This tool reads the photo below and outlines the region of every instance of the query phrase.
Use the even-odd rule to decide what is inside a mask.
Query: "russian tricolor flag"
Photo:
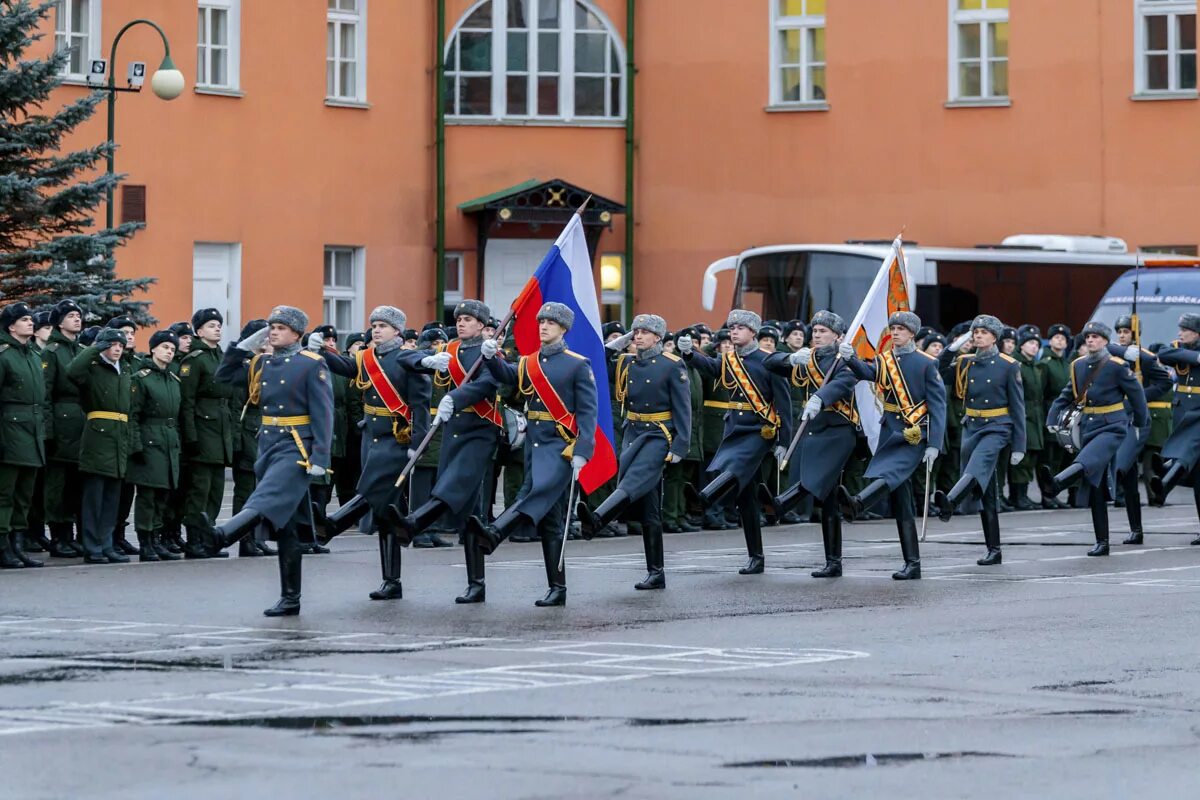
[[[609,387],[597,297],[591,262],[580,215],[575,213],[512,306],[516,317],[513,330],[517,348],[522,355],[532,354],[540,348],[536,313],[545,302],[560,302],[571,308],[575,315],[574,323],[564,337],[569,349],[588,358],[592,366],[597,390],[598,418],[593,457],[581,472],[579,482],[584,492],[590,494],[616,474],[617,469]]]

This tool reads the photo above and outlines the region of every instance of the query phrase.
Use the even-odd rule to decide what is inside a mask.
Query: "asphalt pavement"
[[[404,600],[374,603],[365,596],[379,581],[376,540],[356,533],[336,539],[331,554],[304,557],[303,615],[274,621],[260,615],[278,593],[276,562],[265,558],[103,566],[56,566],[0,574],[0,792],[3,798],[413,797],[418,798],[724,798],[744,796],[979,798],[1184,798],[1198,795],[1200,751],[1200,548],[1188,544],[1200,528],[1192,505],[1146,510],[1146,545],[1123,547],[1124,513],[1113,510],[1113,555],[1088,559],[1092,531],[1086,510],[1003,514],[1004,564],[977,568],[984,547],[977,516],[932,523],[922,553],[924,580],[899,584],[889,578],[901,561],[891,521],[846,525],[844,578],[818,581],[807,574],[823,561],[818,525],[767,528],[767,573],[738,576],[745,555],[739,531],[668,535],[666,591],[634,592],[644,572],[640,539],[627,538],[568,543],[568,607],[534,608],[546,585],[538,544],[504,544],[489,561],[486,605],[458,606],[452,600],[466,585],[460,549],[404,551]]]

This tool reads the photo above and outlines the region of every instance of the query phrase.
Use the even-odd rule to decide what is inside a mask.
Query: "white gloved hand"
[[[1060,430],[1060,426],[1056,425],[1047,425],[1047,431],[1052,434],[1057,434]]]
[[[444,423],[450,420],[455,410],[455,406],[453,398],[447,393],[439,402],[435,418],[435,423],[439,424]]]
[[[1135,441],[1140,441],[1141,437],[1141,430],[1135,426],[1133,430]]]
[[[926,447],[922,460],[928,467],[932,467],[939,455],[939,449],[932,447]]]
[[[674,464],[680,463],[682,460],[682,456],[673,453],[669,453],[667,457],[667,463]]]
[[[442,373],[447,372],[451,356],[448,352],[443,351],[430,356],[423,357],[420,362],[423,367]]]
[[[972,337],[972,332],[969,331],[962,334],[953,341],[948,347],[949,351],[956,352],[969,342]]]
[[[844,360],[848,360],[856,355],[856,351],[853,345],[847,342],[843,342],[838,345],[838,355]]]
[[[786,448],[782,446],[776,446],[772,451],[777,464],[782,463],[787,452]]]
[[[788,359],[791,366],[808,366],[811,361],[812,353],[810,348],[805,347],[791,354]]]
[[[813,395],[805,404],[801,417],[802,421],[808,420],[817,416],[823,406],[823,401],[819,396]]]
[[[620,352],[624,351],[632,340],[634,333],[631,331],[605,344],[605,348],[616,352]]]
[[[688,354],[692,352],[694,347],[692,337],[689,335],[685,335],[677,338],[676,343],[677,349],[683,354]]]
[[[1140,350],[1137,345],[1129,345],[1126,349],[1124,355],[1124,359],[1131,364],[1134,364],[1138,362],[1140,358]]]
[[[415,449],[409,448],[406,453],[408,460],[412,460],[417,457],[417,452]]]
[[[488,359],[494,358],[500,347],[499,340],[494,338],[485,338],[481,345],[481,354],[483,358]]]
[[[573,473],[573,479],[577,480],[582,470],[587,465],[588,460],[582,456],[578,455],[573,455],[571,461]]]
[[[322,333],[316,332],[310,334],[307,346],[307,349],[314,352],[320,352],[324,347],[324,337]]]
[[[318,465],[312,464],[307,468],[307,474],[312,477],[317,478],[323,477],[327,473],[327,469]]]
[[[1025,454],[1021,452],[1013,452],[1010,457],[1010,465],[1015,466],[1021,463],[1025,456]]]
[[[266,343],[269,335],[269,327],[263,327],[249,336],[245,339],[237,343],[236,348],[250,352],[256,352],[262,349]]]

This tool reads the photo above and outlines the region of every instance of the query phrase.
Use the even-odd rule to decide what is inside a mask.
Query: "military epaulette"
[[[312,351],[308,350],[301,350],[301,355],[305,356],[318,361],[323,361],[324,359],[318,354]]]
[[[136,377],[144,378],[150,374],[152,370],[149,368],[144,368],[135,373]]]
[[[172,372],[168,372],[167,374],[172,378],[181,383],[181,378],[180,380],[179,376]]]
[[[1110,360],[1117,363],[1117,364],[1124,365],[1127,363],[1124,359],[1116,356],[1110,356]]]
[[[202,349],[190,351],[184,358],[185,361],[190,359],[195,358],[202,356],[205,351]]]
[[[681,362],[682,358],[679,356],[672,353],[663,352],[662,355],[674,362]]]
[[[999,353],[1001,358],[1009,363],[1015,364],[1018,363],[1016,358],[1004,353]]]
[[[49,342],[45,348],[45,352],[55,352],[59,347],[59,342]]]
[[[937,357],[934,356],[922,350],[918,349],[913,351],[920,355],[925,357],[930,360],[937,361]]]
[[[562,352],[565,354],[573,357],[580,360],[587,360],[585,356],[576,353],[570,350],[563,350]]]

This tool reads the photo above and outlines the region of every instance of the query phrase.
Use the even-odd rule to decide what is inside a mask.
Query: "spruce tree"
[[[56,3],[25,0],[0,0],[0,294],[0,304],[22,300],[35,307],[45,307],[67,297],[81,303],[88,318],[103,321],[120,314],[132,316],[142,325],[156,322],[148,313],[149,302],[133,299],[156,281],[152,278],[121,278],[116,275],[114,251],[142,227],[142,223],[125,223],[111,229],[94,229],[94,213],[124,176],[104,174],[104,163],[112,146],[107,142],[72,152],[62,152],[63,139],[93,114],[106,97],[102,90],[55,108],[50,95],[61,82],[60,72],[70,55],[57,51],[41,59],[24,57],[28,49],[43,36],[41,30]]]

